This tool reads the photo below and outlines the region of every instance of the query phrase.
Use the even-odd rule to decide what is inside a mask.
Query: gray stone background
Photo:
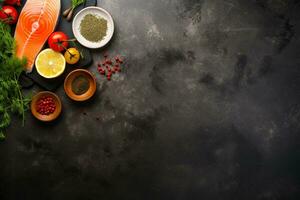
[[[54,200],[94,200],[105,199],[145,200],[170,199],[175,200],[204,199],[283,200],[300,199],[300,103],[300,37],[300,0],[102,0],[99,5],[111,12],[116,24],[116,33],[111,44],[106,49],[111,55],[120,54],[127,58],[123,72],[108,82],[97,73],[98,91],[93,101],[82,104],[76,104],[68,99],[61,87],[57,92],[62,98],[64,110],[59,120],[51,124],[44,124],[37,121],[28,113],[25,127],[21,127],[20,120],[16,119],[8,131],[8,139],[0,145],[0,199],[21,200],[25,199]],[[100,60],[103,51],[94,51],[95,62]],[[91,66],[91,70],[96,73],[96,66]]]

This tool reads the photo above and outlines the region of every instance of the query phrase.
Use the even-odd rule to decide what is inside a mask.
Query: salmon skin
[[[15,32],[16,46],[16,55],[19,59],[25,57],[27,60],[27,65],[25,71],[28,73],[32,72],[35,60],[37,56],[42,49],[45,43],[52,32],[54,32],[60,14],[61,4],[61,0],[27,0],[27,1],[20,14],[18,22],[16,28]]]

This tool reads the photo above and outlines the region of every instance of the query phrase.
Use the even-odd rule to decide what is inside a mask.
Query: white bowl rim
[[[111,40],[114,34],[115,27],[114,22],[114,21],[111,15],[108,11],[103,8],[96,6],[89,6],[79,11],[75,16],[72,23],[72,29],[74,36],[80,44],[88,48],[93,49],[98,49],[103,47],[107,45]],[[108,16],[110,21],[111,21],[112,25],[112,29],[111,30],[112,32],[107,41],[107,42],[95,47],[92,47],[87,45],[76,38],[75,29],[75,24],[76,20],[81,13],[86,11],[87,10],[91,10],[89,9],[93,9],[100,10],[102,12],[103,12]]]

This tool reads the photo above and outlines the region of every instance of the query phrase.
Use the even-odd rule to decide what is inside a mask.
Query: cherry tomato
[[[67,49],[68,45],[68,37],[65,33],[61,32],[53,32],[48,39],[48,43],[49,47],[55,51],[61,52]]]
[[[3,6],[1,10],[0,11],[0,20],[4,22],[4,23],[11,24],[16,24],[18,19],[18,13],[16,9],[14,7],[10,6]]]
[[[67,63],[70,64],[75,64],[79,62],[81,56],[79,51],[75,48],[70,48],[65,52],[64,56],[66,60]]]
[[[5,0],[4,3],[4,4],[9,5],[14,5],[21,6],[21,0]]]

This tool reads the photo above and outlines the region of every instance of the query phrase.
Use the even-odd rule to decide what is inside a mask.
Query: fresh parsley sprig
[[[26,64],[26,59],[20,59],[15,56],[15,50],[16,46],[14,38],[12,37],[10,27],[6,24],[0,22],[0,77],[0,140],[5,139],[5,131],[11,123],[11,115],[16,114],[22,117],[22,121],[24,126],[25,115],[25,111],[27,110],[30,99],[24,97],[20,86],[18,80]]]

